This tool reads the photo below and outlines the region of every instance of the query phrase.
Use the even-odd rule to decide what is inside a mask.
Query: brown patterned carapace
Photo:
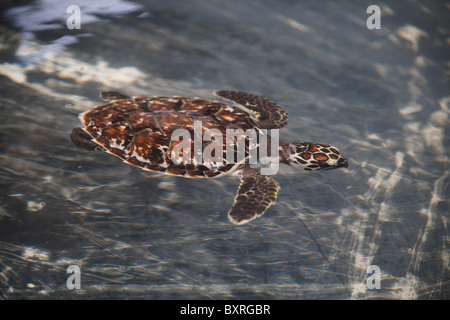
[[[119,157],[129,164],[141,167],[146,170],[162,172],[189,177],[214,177],[222,174],[233,167],[233,165],[226,165],[218,167],[213,167],[208,170],[193,164],[193,158],[190,164],[174,164],[172,160],[172,149],[177,145],[178,141],[171,141],[172,133],[177,129],[183,128],[189,132],[192,138],[194,134],[194,121],[200,121],[202,126],[202,136],[208,129],[218,129],[225,137],[227,128],[234,125],[244,130],[250,129],[254,126],[249,115],[239,108],[229,106],[220,102],[213,102],[198,98],[168,97],[157,96],[145,98],[141,97],[115,100],[107,104],[99,106],[80,115],[80,119],[85,125],[84,130],[92,136],[93,141],[104,147],[106,151]],[[203,140],[203,151],[212,142]]]

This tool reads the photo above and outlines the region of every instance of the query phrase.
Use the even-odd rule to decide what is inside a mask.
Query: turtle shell
[[[226,129],[241,129],[245,131],[255,127],[252,117],[242,109],[216,101],[210,101],[198,98],[170,97],[155,96],[153,97],[138,97],[114,100],[83,113],[79,117],[84,126],[84,130],[91,136],[93,141],[104,148],[108,152],[120,158],[125,162],[146,170],[194,178],[211,177],[216,177],[227,174],[235,170],[240,164],[234,161],[226,163],[226,145],[232,143],[226,139]],[[172,151],[182,139],[172,139],[172,134],[178,129],[185,129],[191,139],[191,150],[195,150],[194,142],[195,134],[199,134],[198,127],[200,122],[202,138],[206,131],[213,129],[222,134],[222,162],[212,162],[205,159],[199,163],[193,152],[187,157],[182,157],[188,161],[178,163],[172,159]],[[208,145],[219,142],[213,139],[201,139],[202,150],[207,150]],[[246,153],[244,157],[248,157],[248,145],[246,142]],[[247,142],[249,137],[245,136]]]

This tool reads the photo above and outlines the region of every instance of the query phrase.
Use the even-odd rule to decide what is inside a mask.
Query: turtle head
[[[283,149],[283,162],[288,164],[296,169],[313,170],[336,169],[334,168],[348,167],[347,159],[343,157],[337,148],[326,144],[307,142],[295,142],[286,145]]]

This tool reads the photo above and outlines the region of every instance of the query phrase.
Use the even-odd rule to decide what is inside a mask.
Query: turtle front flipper
[[[276,202],[277,196],[280,186],[276,180],[272,176],[266,175],[261,175],[258,171],[245,166],[235,174],[241,178],[241,182],[233,205],[228,214],[229,219],[233,224],[241,225],[261,216],[270,206]]]
[[[254,122],[260,129],[274,129],[284,127],[288,121],[288,115],[285,109],[274,102],[264,97],[239,91],[220,90],[213,92],[218,96],[234,102],[253,112],[257,117],[257,121]]]

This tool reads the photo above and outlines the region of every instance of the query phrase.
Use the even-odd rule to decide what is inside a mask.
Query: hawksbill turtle
[[[234,224],[241,225],[261,216],[276,200],[280,185],[271,175],[265,175],[249,165],[249,157],[251,150],[263,147],[257,138],[251,145],[248,134],[244,138],[244,156],[239,159],[234,156],[231,162],[226,156],[226,146],[235,143],[232,150],[236,156],[237,140],[218,140],[223,146],[223,154],[214,154],[224,161],[214,161],[207,159],[201,162],[191,154],[179,149],[180,139],[172,139],[177,129],[183,129],[190,134],[194,133],[196,123],[201,122],[201,134],[213,129],[225,136],[227,129],[243,129],[239,133],[253,129],[259,133],[283,127],[288,123],[288,115],[285,109],[265,97],[238,91],[214,91],[217,96],[233,102],[239,106],[197,98],[155,96],[147,97],[130,97],[114,91],[101,92],[101,98],[107,102],[79,115],[83,128],[77,127],[72,129],[70,136],[73,143],[78,147],[89,150],[105,151],[118,157],[127,163],[150,171],[192,178],[213,178],[227,175],[239,177],[241,181],[234,203],[228,213],[229,220]],[[303,142],[285,143],[279,140],[276,158],[279,163],[284,163],[298,169],[311,170],[319,170],[339,168],[348,166],[347,160],[336,147],[321,143]],[[200,146],[204,150],[217,139],[202,139]],[[177,155],[184,156],[184,161],[174,159]],[[189,142],[190,145],[195,147],[194,143]]]

